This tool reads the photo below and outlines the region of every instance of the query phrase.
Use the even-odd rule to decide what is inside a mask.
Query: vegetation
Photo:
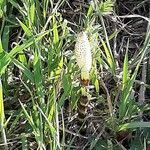
[[[129,149],[133,150],[150,149],[150,119],[149,121],[150,101],[150,63],[149,59],[150,41],[150,4],[149,0],[139,0],[135,1],[131,0],[126,1],[118,0],[94,0],[89,2],[84,0],[8,0],[1,0],[0,3],[0,93],[0,131],[1,135],[0,142],[0,149],[25,149],[51,150],[64,149],[68,150],[72,149],[109,150],[124,150]],[[77,64],[74,52],[77,34],[82,31],[86,32],[92,51],[92,67],[90,71],[90,81],[89,86],[86,86],[90,99],[88,103],[88,107],[82,109],[83,104],[78,105],[81,96],[84,92],[81,84],[80,77],[82,70]],[[77,109],[84,112],[85,116],[79,125],[79,118]],[[87,43],[83,43],[84,49]]]

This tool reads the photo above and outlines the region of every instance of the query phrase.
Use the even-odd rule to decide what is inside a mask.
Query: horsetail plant
[[[81,78],[80,82],[82,86],[81,89],[81,95],[78,102],[78,120],[79,125],[82,125],[84,123],[86,115],[89,102],[90,96],[89,92],[88,94],[88,90],[87,86],[89,85],[90,78],[89,76],[92,65],[92,58],[90,42],[89,43],[88,37],[86,33],[87,32],[81,31],[77,36],[77,38],[75,46],[75,54],[77,62],[77,63],[81,71]],[[83,131],[85,129],[81,129],[82,132]]]

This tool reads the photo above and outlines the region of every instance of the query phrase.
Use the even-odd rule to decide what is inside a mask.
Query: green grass
[[[85,7],[78,2],[75,17],[69,12],[72,18],[70,18],[63,13],[62,9],[73,6],[68,0],[61,0],[54,2],[54,0],[23,0],[19,1],[15,0],[1,0],[0,3],[0,63],[0,131],[1,135],[0,142],[0,149],[28,149],[52,150],[61,149],[89,149],[93,150],[98,149],[121,149],[125,148],[125,144],[118,140],[117,136],[121,133],[127,132],[131,137],[128,142],[129,147],[133,149],[137,148],[136,140],[139,140],[138,146],[142,149],[148,149],[150,136],[150,122],[144,122],[139,114],[150,110],[150,106],[145,102],[142,106],[138,104],[136,97],[133,92],[138,92],[136,80],[139,78],[143,60],[149,57],[150,31],[149,30],[144,34],[142,46],[138,48],[136,57],[132,60],[130,56],[131,52],[130,47],[130,36],[127,40],[126,47],[121,56],[121,63],[115,58],[112,41],[118,38],[122,28],[114,30],[109,27],[107,18],[110,13],[117,18],[115,12],[116,2],[111,0],[106,1],[101,3],[95,0]],[[80,134],[80,127],[77,126],[76,116],[77,112],[77,104],[80,94],[80,71],[76,63],[74,52],[74,46],[76,38],[76,34],[83,30],[87,31],[92,48],[93,62],[90,75],[91,79],[91,84],[95,87],[89,91],[92,96],[90,107],[89,116],[87,119],[91,124],[90,118],[95,109],[101,119],[98,121],[95,119],[96,124],[86,128],[89,132],[84,135]],[[104,105],[104,109],[108,112],[105,116],[101,111],[102,107],[101,103]],[[145,87],[149,89],[150,85],[144,83]],[[101,106],[100,108],[96,108],[97,104]],[[149,24],[149,19],[145,17]],[[111,131],[107,133],[107,128]]]

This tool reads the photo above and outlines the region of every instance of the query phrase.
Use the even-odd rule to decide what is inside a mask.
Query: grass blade
[[[150,128],[150,122],[130,122],[132,123],[127,123],[119,126],[119,131],[127,129],[131,129],[140,128]]]
[[[10,52],[5,54],[5,55],[0,61],[0,75],[2,75],[5,71],[5,70],[11,61],[18,53],[27,48],[34,43],[37,42],[42,39],[45,35],[49,33],[48,30],[47,32],[41,33],[34,37],[36,38],[33,38],[33,37],[26,41],[24,44],[15,46]]]
[[[2,85],[1,78],[0,79],[0,129],[3,141],[5,145],[6,150],[7,148],[7,142],[5,130],[4,125],[4,121],[5,117],[4,112],[4,106],[3,93]]]

